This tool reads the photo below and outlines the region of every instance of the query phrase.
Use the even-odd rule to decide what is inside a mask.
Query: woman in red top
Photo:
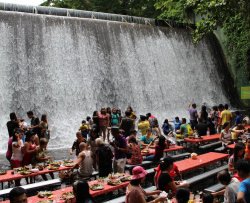
[[[32,132],[28,131],[26,134],[26,136],[24,146],[22,149],[23,155],[23,160],[22,165],[25,166],[33,163],[32,162],[32,161],[35,157],[36,152],[37,148],[37,145],[35,143],[35,136],[36,134]]]
[[[132,154],[131,158],[127,160],[127,163],[133,165],[137,165],[142,163],[142,157],[140,147],[137,142],[135,137],[133,136],[131,137],[130,137],[128,142],[129,144],[129,150]]]
[[[98,119],[100,130],[100,136],[103,136],[103,141],[105,142],[107,130],[107,128],[109,125],[109,114],[107,114],[107,112],[105,108],[102,108],[100,113],[98,115]]]
[[[154,155],[147,156],[145,159],[145,160],[150,161],[154,161],[156,162],[160,160],[163,156],[164,150],[167,146],[167,144],[165,142],[166,140],[164,136],[159,136],[159,139],[157,145],[155,147],[155,151]]]

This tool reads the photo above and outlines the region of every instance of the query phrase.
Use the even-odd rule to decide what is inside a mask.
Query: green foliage
[[[45,2],[40,5],[47,6],[51,6],[64,8],[68,8],[84,10],[90,10],[100,12],[112,13],[128,15],[137,16],[156,18],[159,14],[159,11],[156,11],[154,5],[156,2],[156,0],[46,0]]]
[[[196,17],[196,23],[195,21],[196,28],[193,32],[193,39],[195,43],[199,42],[203,37],[214,31],[219,28],[222,28],[226,38],[225,42],[227,54],[232,60],[234,64],[232,64],[235,69],[246,69],[249,75],[250,67],[246,67],[249,65],[247,61],[249,57],[248,55],[250,51],[250,0],[158,0],[155,6],[162,12],[159,16],[160,19],[171,19],[183,22],[191,22],[189,17],[192,12]]]

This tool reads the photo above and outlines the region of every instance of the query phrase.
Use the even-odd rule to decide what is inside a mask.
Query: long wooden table
[[[220,139],[221,135],[219,134],[215,134],[213,135],[209,135],[201,136],[201,138],[184,138],[185,143],[186,142],[193,143],[195,143],[210,142],[215,141]]]
[[[174,145],[170,145],[172,146],[169,146],[169,148],[164,149],[164,152],[170,152],[182,150],[185,148],[182,146]],[[149,148],[148,151],[149,149],[148,153],[144,153],[142,149],[141,155],[142,154],[143,156],[150,155],[151,155],[155,153],[155,149],[153,148]]]
[[[27,175],[22,175],[18,173],[14,174],[12,174],[13,170],[8,170],[6,174],[4,175],[0,175],[0,183],[4,182],[8,182],[14,180],[16,180],[24,178],[32,177],[40,175],[47,174],[53,172],[57,172],[65,170],[68,170],[72,168],[73,167],[69,167],[61,166],[57,169],[55,170],[50,170],[46,168],[41,171],[31,173]]]
[[[211,152],[197,156],[197,159],[193,160],[195,159],[190,158],[175,162],[180,172],[183,173],[191,171],[195,169],[207,166],[221,160],[226,159],[228,158],[228,154],[218,153],[214,152]]]
[[[102,185],[104,185],[104,189],[103,190],[99,190],[93,191],[90,189],[90,195],[91,193],[92,197],[96,197],[102,195],[107,194],[107,193],[115,191],[119,189],[126,188],[129,183],[129,181],[127,181],[120,184],[121,185],[114,186],[108,185],[106,182]],[[58,200],[57,202],[63,203],[65,202],[64,200],[60,200],[60,196],[61,197],[63,193],[68,192],[72,192],[72,187],[70,186],[71,187],[66,187],[66,188],[53,191],[52,192],[53,195],[52,196],[49,200]],[[42,200],[46,200],[46,198],[40,198],[37,196],[33,196],[28,198],[28,203],[36,203]],[[92,181],[89,181],[89,184],[90,186],[96,183],[100,183],[96,180]],[[9,203],[9,200],[5,201],[3,202],[5,203]],[[76,201],[71,201],[74,202]]]

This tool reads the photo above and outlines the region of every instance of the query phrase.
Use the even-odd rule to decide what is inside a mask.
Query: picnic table
[[[228,158],[228,154],[218,153],[214,152],[211,152],[197,156],[197,159],[194,159],[190,158],[175,162],[178,168],[181,173],[188,172],[198,168],[204,167],[211,164],[221,160],[226,159]]]
[[[104,189],[100,190],[96,190],[94,191],[90,189],[90,195],[91,193],[92,197],[95,197],[106,194],[110,192],[112,192],[122,188],[126,188],[129,183],[129,181],[125,181],[127,182],[123,182],[120,184],[115,186],[109,185],[106,182],[102,183],[104,185]],[[60,200],[60,196],[61,197],[63,193],[68,192],[72,192],[73,190],[74,189],[70,186],[65,188],[53,191],[52,190],[52,194],[51,198],[48,199],[51,200],[59,200],[55,202],[65,203],[65,200]],[[39,198],[36,194],[36,196],[29,197],[28,200],[29,203],[36,203],[43,200],[46,200],[46,198]],[[96,180],[92,181],[88,181],[89,185],[90,186],[97,183],[99,184],[101,183]],[[5,203],[9,203],[9,200],[5,201],[3,202]],[[71,202],[75,202],[74,200]]]
[[[164,152],[170,152],[182,150],[185,148],[182,146],[174,145],[170,145],[169,148],[164,149]],[[153,155],[155,153],[155,149],[152,147],[151,149],[151,146],[148,150],[148,153],[144,153],[142,149],[141,154],[145,156],[148,155]]]
[[[27,175],[22,175],[18,173],[14,174],[12,174],[13,172],[13,170],[7,170],[7,173],[3,175],[0,175],[0,183],[7,182],[14,180],[18,180],[19,179],[32,177],[40,175],[47,174],[53,172],[57,172],[65,170],[68,170],[72,168],[73,167],[69,167],[61,166],[57,169],[55,170],[50,170],[46,168],[45,167],[42,171],[34,172],[33,172]]]
[[[186,142],[193,143],[195,143],[210,142],[215,141],[220,139],[221,135],[219,134],[215,134],[213,135],[209,135],[201,136],[201,138],[184,138],[185,143]]]

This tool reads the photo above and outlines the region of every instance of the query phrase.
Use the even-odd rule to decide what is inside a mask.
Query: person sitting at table
[[[158,179],[157,186],[159,190],[164,191],[168,193],[171,191],[174,196],[175,194],[177,189],[181,187],[188,187],[188,185],[187,183],[181,184],[178,182],[176,182],[171,178],[170,173],[173,167],[173,159],[170,157],[164,159],[164,162],[161,163],[160,166],[161,173]]]
[[[177,203],[188,203],[190,198],[190,190],[187,188],[178,188],[176,192],[176,199]]]
[[[181,138],[188,137],[192,136],[193,135],[193,131],[189,123],[188,125],[186,122],[186,118],[182,118],[182,124],[180,128],[180,130]]]
[[[142,136],[145,136],[147,132],[147,131],[150,127],[150,123],[149,122],[146,118],[146,116],[142,115],[140,115],[140,121],[138,123],[138,129],[141,133]]]
[[[36,135],[34,132],[30,131],[29,130],[26,134],[25,142],[23,147],[22,148],[23,158],[22,165],[25,166],[26,166],[33,163],[31,162],[34,160],[36,159],[34,159],[36,154],[37,148],[38,147],[35,143]]]
[[[233,128],[232,131],[231,136],[233,137],[231,137],[233,142],[238,142],[238,138],[239,139],[242,137],[240,136],[244,134],[244,126],[241,124],[239,124]]]
[[[79,130],[76,134],[76,138],[78,138],[74,141],[70,151],[70,155],[72,155],[74,150],[75,150],[76,157],[77,156],[78,156],[80,152],[80,150],[79,146],[82,142],[86,142],[86,140],[82,135],[80,131]]]
[[[153,131],[149,128],[148,130],[147,128],[147,132],[146,135],[141,137],[141,145],[143,146],[147,146],[154,140],[152,132]]]
[[[220,183],[225,186],[225,189],[222,190],[217,192],[212,193],[213,196],[219,196],[224,194],[224,203],[235,203],[236,201],[238,188],[240,183],[238,179],[234,178],[231,177],[228,171],[224,170],[217,174],[217,178]]]
[[[174,180],[176,179],[181,181],[182,180],[182,176],[179,170],[177,165],[174,163],[173,162],[173,167],[169,173],[170,177]],[[160,168],[160,163],[155,170],[154,182],[156,186],[157,188],[158,186],[158,179],[162,172]],[[168,162],[170,158],[171,160],[172,158],[168,156],[164,158],[163,162]]]
[[[127,159],[127,163],[131,165],[137,165],[142,163],[143,158],[142,158],[140,146],[138,144],[135,137],[130,137],[128,142],[129,144],[128,143],[128,148],[131,153],[131,158],[129,159]]]
[[[171,124],[169,124],[168,119],[165,119],[163,125],[162,124],[162,128],[164,135],[168,136],[167,135],[172,131],[173,131],[173,128]]]
[[[231,137],[231,133],[230,124],[229,122],[225,122],[223,126],[223,130],[221,132],[221,139],[223,146],[224,146],[228,145],[232,143]]]
[[[26,203],[28,202],[27,198],[26,191],[24,188],[20,187],[16,187],[14,188],[10,191],[9,196],[10,203]]]
[[[166,140],[164,136],[159,136],[158,141],[155,147],[155,151],[154,155],[150,155],[145,158],[145,160],[149,161],[153,161],[156,162],[160,160],[163,156],[164,152],[164,149],[167,148]]]
[[[175,117],[174,122],[173,120],[174,125],[174,129],[176,133],[180,133],[180,127],[182,123],[181,122],[179,118],[180,117]]]
[[[89,185],[87,181],[83,180],[79,181],[74,182],[73,187],[73,193],[75,197],[76,200],[75,203],[94,203],[96,202],[92,196],[91,195],[89,191]]]
[[[88,148],[87,144],[82,142],[79,147],[80,147],[80,152],[77,158],[77,160],[75,164],[72,169],[72,170],[78,167],[79,167],[78,174],[79,178],[88,178],[92,175],[93,171],[93,160],[91,151]]]
[[[230,173],[231,171],[231,174],[234,174],[236,171],[235,167],[238,160],[240,160],[244,159],[245,147],[246,146],[242,143],[237,143],[234,148],[233,153],[229,159],[228,164],[228,169]]]
[[[146,197],[152,196],[155,195],[159,195],[161,191],[157,190],[156,191],[148,192],[144,191],[141,186],[141,183],[143,183],[147,174],[147,172],[144,168],[140,166],[137,166],[133,168],[132,173],[132,179],[127,187],[126,192],[126,203],[147,203],[145,202],[155,203],[164,201],[167,198],[158,196],[158,197],[151,201],[146,201]]]

